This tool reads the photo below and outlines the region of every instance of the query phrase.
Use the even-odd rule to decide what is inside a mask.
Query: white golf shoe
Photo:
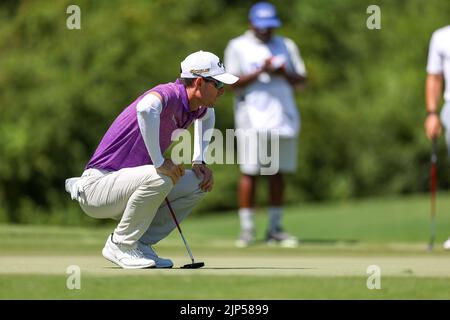
[[[450,250],[450,238],[446,240],[443,244],[443,248],[446,250]]]
[[[146,258],[151,259],[155,261],[155,267],[158,268],[172,268],[173,264],[172,260],[159,257],[150,245],[145,244],[140,241],[138,241],[138,247],[139,251],[141,251]]]
[[[137,244],[131,246],[120,244],[114,243],[112,239],[112,233],[108,238],[102,251],[103,256],[108,260],[116,264],[125,269],[137,269],[155,267],[155,261],[144,256],[144,254],[137,248]]]

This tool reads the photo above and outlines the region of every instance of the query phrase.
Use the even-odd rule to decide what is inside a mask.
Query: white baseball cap
[[[211,77],[217,80],[226,84],[232,84],[238,81],[239,78],[231,74],[226,72],[223,64],[221,60],[217,56],[212,53],[204,51],[198,51],[187,56],[181,63],[181,78]]]

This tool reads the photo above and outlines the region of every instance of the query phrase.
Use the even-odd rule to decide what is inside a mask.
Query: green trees
[[[63,208],[74,208],[63,188],[65,177],[79,175],[103,134],[118,113],[142,92],[159,83],[173,81],[179,73],[179,63],[188,53],[202,49],[214,52],[221,56],[228,40],[242,33],[247,27],[246,14],[252,1],[154,1],[79,1],[81,12],[81,30],[67,30],[66,25],[68,1],[45,1],[1,2],[0,12],[0,221],[24,222],[48,219],[48,212],[61,212]],[[427,167],[430,147],[423,133],[425,67],[429,39],[433,30],[450,22],[450,3],[442,0],[380,1],[382,30],[367,30],[366,25],[366,9],[370,1],[348,0],[305,1],[275,1],[284,24],[279,33],[288,36],[298,43],[307,66],[310,79],[306,90],[297,95],[302,117],[298,173],[289,178],[288,201],[339,199],[384,194],[420,192],[427,189]],[[216,190],[206,197],[201,210],[236,208],[237,166],[216,165]],[[232,94],[228,93],[216,107],[217,125],[220,129],[233,128]],[[441,187],[447,187],[449,175],[445,148],[441,142],[439,169]]]

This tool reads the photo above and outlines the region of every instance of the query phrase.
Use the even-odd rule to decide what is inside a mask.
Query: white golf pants
[[[111,172],[94,169],[87,169],[76,183],[77,195],[76,199],[85,213],[93,218],[109,218],[120,220],[114,232],[114,240],[120,244],[132,245],[139,240],[147,244],[153,245],[168,235],[176,226],[164,200],[166,196],[170,202],[179,223],[188,215],[205,194],[198,186],[201,180],[190,170],[186,170],[184,176],[179,179],[175,186],[170,178],[163,175],[159,175],[153,165],[148,165],[132,168],[127,168]]]

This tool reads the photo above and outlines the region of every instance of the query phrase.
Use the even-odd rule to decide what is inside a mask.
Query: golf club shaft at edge
[[[433,248],[435,237],[435,225],[436,207],[435,203],[436,193],[437,167],[436,169],[437,163],[437,138],[433,138],[432,143],[431,165],[430,174],[430,180],[431,202],[431,218],[430,235],[429,250],[431,251]]]

